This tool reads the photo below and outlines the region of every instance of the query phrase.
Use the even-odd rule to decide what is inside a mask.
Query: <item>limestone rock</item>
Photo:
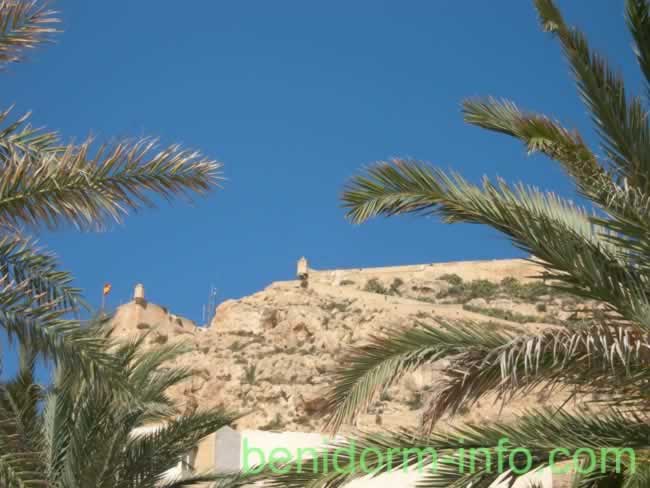
[[[540,270],[522,259],[408,266],[388,268],[326,271],[309,270],[309,288],[302,287],[300,281],[276,282],[256,294],[237,300],[226,300],[217,307],[211,325],[202,327],[142,298],[119,308],[113,320],[116,336],[148,335],[147,342],[186,341],[192,350],[175,363],[196,370],[194,378],[170,393],[188,412],[195,408],[223,405],[232,410],[251,413],[238,421],[238,427],[304,431],[320,431],[324,424],[325,393],[332,382],[332,373],[345,365],[347,351],[366,342],[371,335],[379,335],[422,324],[435,327],[444,322],[463,320],[485,322],[485,327],[525,327],[514,319],[521,316],[537,316],[540,324],[524,324],[530,331],[543,330],[551,320],[568,320],[576,313],[568,310],[567,299],[544,293],[529,301],[509,296],[500,288],[492,294],[490,287],[468,286],[474,296],[467,296],[454,282],[470,283],[474,280],[486,280],[497,285],[505,278],[514,278],[524,286]],[[416,426],[429,400],[439,387],[448,360],[423,369],[411,372],[386,391],[378,393],[368,412],[361,415],[355,426],[368,429]],[[460,418],[478,420],[501,415],[499,401],[492,397]],[[512,404],[517,407],[535,406],[533,395]],[[498,316],[491,309],[507,310],[509,315]]]

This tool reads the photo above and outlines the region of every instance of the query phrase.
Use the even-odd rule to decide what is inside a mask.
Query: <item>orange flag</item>
[[[103,287],[103,295],[108,295],[110,292],[112,288],[111,284],[109,283],[105,283]]]

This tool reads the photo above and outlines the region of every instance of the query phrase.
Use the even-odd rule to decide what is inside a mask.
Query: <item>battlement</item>
[[[539,277],[542,270],[540,266],[527,259],[508,259],[461,261],[364,268],[349,268],[322,270],[311,268],[306,258],[302,257],[298,262],[298,277],[311,283],[317,283],[337,285],[345,281],[359,281],[373,278],[384,279],[412,277],[434,280],[445,274],[457,274],[466,280],[483,279],[494,282],[498,282],[507,277],[513,277],[523,282],[531,281]]]

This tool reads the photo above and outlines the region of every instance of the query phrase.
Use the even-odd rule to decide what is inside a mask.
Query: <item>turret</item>
[[[142,284],[136,284],[134,291],[133,299],[136,304],[139,305],[144,306],[146,305],[145,294],[144,285]]]
[[[307,259],[303,255],[297,262],[297,277],[300,281],[303,288],[307,288],[308,284],[308,271],[309,273],[308,263]]]

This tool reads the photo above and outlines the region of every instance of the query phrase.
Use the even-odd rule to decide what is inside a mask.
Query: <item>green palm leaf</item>
[[[26,294],[33,298],[34,302],[38,304],[50,303],[60,309],[76,309],[79,305],[84,303],[81,297],[81,291],[77,288],[72,286],[72,277],[69,273],[60,270],[56,259],[52,254],[44,252],[36,246],[34,240],[23,236],[16,232],[0,237],[0,274],[8,281],[24,289]]]
[[[464,222],[486,224],[506,234],[515,245],[538,258],[547,271],[546,277],[562,284],[562,290],[607,303],[624,317],[648,327],[648,277],[629,264],[625,254],[607,237],[610,233],[607,228],[594,224],[592,217],[571,202],[554,195],[521,185],[511,188],[501,180],[497,187],[486,180],[482,187],[470,184],[457,175],[449,176],[442,171],[414,161],[395,160],[391,163],[381,163],[370,168],[367,176],[356,176],[345,189],[342,198],[350,219],[358,223],[378,215],[393,215],[407,213],[440,215],[447,223]]]
[[[575,181],[582,191],[590,191],[596,182],[607,176],[605,170],[577,132],[567,130],[558,123],[543,115],[524,113],[511,101],[500,101],[493,98],[489,98],[485,100],[466,100],[463,104],[464,120],[469,123],[490,130],[506,134],[519,139],[524,143],[529,153],[540,152],[558,161]]]
[[[611,328],[599,326],[585,330],[551,330],[541,334],[521,335],[494,349],[487,350],[476,345],[467,347],[446,369],[444,382],[425,413],[426,424],[430,430],[444,413],[454,414],[464,407],[470,407],[486,394],[496,391],[505,403],[516,395],[527,395],[535,388],[542,385],[550,396],[556,387],[571,385],[580,388],[583,393],[590,392],[602,393],[608,396],[603,402],[607,404],[623,404],[636,408],[646,406],[650,399],[646,388],[650,381],[650,343],[647,335],[633,332],[624,327]]]
[[[9,225],[46,225],[50,227],[57,227],[65,223],[71,223],[82,228],[100,228],[107,218],[119,221],[128,209],[136,210],[145,206],[154,205],[150,195],[156,194],[167,198],[178,194],[188,196],[190,192],[203,193],[210,189],[218,179],[219,164],[203,157],[195,151],[184,150],[174,145],[159,150],[153,140],[141,140],[132,144],[122,143],[109,147],[105,145],[92,154],[90,141],[78,146],[69,146],[65,150],[36,156],[21,154],[16,158],[7,160],[3,166],[3,179],[0,183],[0,222]]]
[[[405,374],[417,368],[461,353],[469,347],[488,352],[509,342],[514,335],[471,324],[454,324],[444,323],[440,326],[420,325],[414,328],[408,328],[383,336],[371,337],[367,345],[353,350],[342,361],[340,366],[332,375],[333,388],[325,395],[326,411],[332,412],[327,422],[330,428],[337,431],[343,423],[349,422],[358,414],[364,412],[378,393],[389,387]]]
[[[555,33],[560,41],[577,81],[580,94],[592,114],[592,118],[602,138],[604,150],[622,177],[626,178],[631,185],[647,188],[648,181],[647,176],[650,165],[650,129],[647,112],[638,98],[632,99],[629,103],[622,78],[611,70],[602,56],[590,50],[586,38],[579,30],[567,26],[560,12],[555,6],[553,0],[534,0],[542,23],[547,30]]]
[[[179,417],[170,402],[167,409],[161,409],[157,399],[165,397],[168,388],[182,383],[188,378],[183,369],[179,375],[168,374],[175,369],[168,362],[182,353],[182,347],[169,346],[148,348],[143,340],[138,339],[127,343],[117,343],[112,350],[124,381],[132,396],[114,395],[113,378],[104,376],[90,378],[76,373],[67,366],[59,367],[56,384],[46,398],[42,414],[42,426],[36,434],[43,448],[32,454],[43,464],[43,478],[50,486],[88,486],[112,488],[152,488],[162,486],[194,485],[200,482],[219,481],[223,487],[235,486],[240,477],[232,475],[187,472],[172,478],[168,471],[178,465],[182,457],[194,448],[202,438],[233,422],[237,416],[223,409],[210,409]],[[145,426],[156,426],[147,431],[136,433],[136,429]],[[156,379],[161,375],[169,379],[163,383]]]
[[[647,0],[626,0],[626,18],[629,29],[635,41],[635,52],[642,72],[646,80],[646,83],[650,83],[650,10],[648,6]],[[646,89],[650,89],[649,85]]]

